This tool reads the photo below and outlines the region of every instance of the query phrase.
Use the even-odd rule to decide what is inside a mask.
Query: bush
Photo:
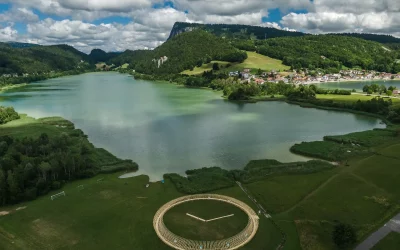
[[[341,223],[337,225],[336,225],[332,234],[332,238],[335,244],[341,249],[350,247],[355,244],[357,240],[356,233],[354,229],[351,225]]]
[[[61,187],[61,183],[58,181],[54,181],[52,184],[52,189],[55,190],[62,188]]]

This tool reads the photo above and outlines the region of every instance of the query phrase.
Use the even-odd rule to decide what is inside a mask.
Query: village
[[[237,77],[241,79],[242,83],[247,83],[252,82],[263,85],[266,82],[273,82],[277,83],[279,82],[290,83],[298,85],[314,84],[318,83],[333,82],[365,81],[379,81],[400,80],[400,74],[394,74],[382,72],[363,70],[341,70],[339,73],[331,74],[316,73],[315,71],[311,72],[307,70],[303,71],[302,70],[298,71],[294,70],[290,72],[281,72],[273,70],[269,72],[263,72],[260,74],[252,74],[250,69],[244,69],[242,72],[236,71],[228,73],[232,77]]]

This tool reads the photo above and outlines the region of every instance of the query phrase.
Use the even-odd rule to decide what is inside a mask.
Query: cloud
[[[18,32],[15,30],[10,26],[6,27],[3,27],[5,28],[0,27],[0,41],[13,41],[17,40],[17,38]]]
[[[0,22],[18,22],[29,23],[39,21],[39,17],[35,14],[34,14],[32,10],[24,8],[12,8],[12,9],[4,13],[0,14]]]
[[[123,12],[128,12],[138,8],[147,8],[151,7],[153,3],[159,2],[161,1],[143,0],[122,0],[124,1],[103,0],[58,0],[59,4],[67,9],[81,10],[90,11],[98,11]]]
[[[101,24],[97,25],[87,22],[67,19],[59,21],[49,18],[33,23],[27,25],[27,41],[43,44],[52,44],[67,43],[85,52],[89,52],[96,47],[108,51],[123,51],[127,49],[136,49],[155,48],[167,40],[171,28],[175,21],[191,21],[185,13],[169,8],[163,9],[156,9],[146,12],[137,12],[135,16],[135,22],[131,22],[125,25],[117,23]]]
[[[207,15],[230,16],[234,16],[251,13],[257,13],[261,11],[265,11],[269,9],[280,8],[281,10],[296,9],[307,9],[312,8],[312,3],[308,0],[278,0],[280,1],[272,0],[201,0],[203,1],[195,0],[173,0],[174,4],[180,9],[187,10],[191,13],[198,15]]]
[[[283,17],[281,23],[286,26],[294,28],[299,30],[303,30],[314,33],[345,32],[353,32],[376,33],[391,34],[399,36],[400,34],[400,13],[393,13],[387,12],[355,14],[349,13],[323,12],[321,13],[315,13],[299,14],[291,13]]]

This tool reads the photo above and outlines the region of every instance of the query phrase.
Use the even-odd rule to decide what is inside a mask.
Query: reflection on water
[[[289,149],[295,142],[320,140],[327,134],[334,135],[382,127],[377,119],[352,114],[312,109],[306,109],[280,102],[262,102],[253,104],[233,103],[221,99],[221,93],[197,89],[188,89],[170,84],[137,81],[125,75],[113,73],[96,73],[50,80],[32,84],[20,89],[0,94],[1,105],[12,105],[19,111],[35,117],[54,116],[62,116],[74,122],[78,128],[82,129],[96,146],[105,148],[119,157],[132,159],[140,165],[139,174],[148,174],[152,180],[160,180],[163,174],[172,172],[181,173],[188,169],[215,166],[220,166],[227,169],[243,168],[248,161],[253,159],[272,158],[286,162],[307,159],[290,153]]]

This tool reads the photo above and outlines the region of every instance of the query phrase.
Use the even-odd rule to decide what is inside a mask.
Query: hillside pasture
[[[272,71],[270,70],[283,71],[291,69],[289,66],[283,65],[281,60],[274,59],[257,53],[247,51],[248,58],[242,63],[232,63],[221,61],[213,61],[207,64],[204,64],[200,67],[196,67],[192,70],[185,70],[180,74],[193,75],[198,75],[203,73],[203,72],[212,70],[213,63],[218,63],[220,67],[220,71],[228,72],[237,71],[241,71],[246,68],[251,69],[253,73],[256,73],[258,69],[265,71]]]

